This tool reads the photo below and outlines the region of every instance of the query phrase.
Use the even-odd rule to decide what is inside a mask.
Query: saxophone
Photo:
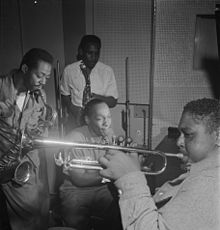
[[[27,154],[32,148],[27,141],[34,138],[39,137],[43,130],[48,129],[46,128],[52,127],[55,122],[57,116],[57,112],[50,107],[45,101],[40,91],[37,91],[38,96],[40,96],[43,102],[45,109],[45,118],[39,120],[37,129],[30,133],[26,132],[26,134],[19,129],[14,129],[6,122],[2,119],[0,119],[0,184],[6,183],[11,180],[15,182],[20,185],[25,183],[30,179],[32,169],[34,164]],[[27,156],[27,159],[24,159],[24,156]]]

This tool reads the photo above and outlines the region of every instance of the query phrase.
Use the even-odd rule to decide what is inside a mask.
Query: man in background
[[[93,98],[98,98],[106,102],[110,108],[115,107],[117,102],[118,96],[118,92],[114,73],[112,68],[99,61],[101,46],[101,42],[100,38],[94,35],[86,35],[82,37],[82,38],[78,48],[78,53],[77,57],[78,61],[69,65],[65,67],[61,81],[61,89],[62,99],[63,103],[67,110],[68,116],[68,120],[66,126],[66,131],[72,130],[72,129],[82,125],[82,121],[80,119],[82,109],[89,100]]]

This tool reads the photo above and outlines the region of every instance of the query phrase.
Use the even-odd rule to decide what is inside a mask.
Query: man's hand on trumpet
[[[140,171],[140,164],[139,160],[138,155],[137,153],[124,153],[120,151],[116,150],[109,150],[104,156],[99,159],[100,164],[103,166],[103,170],[100,171],[100,175],[104,177],[112,180],[116,180],[121,177],[128,173],[136,171]]]

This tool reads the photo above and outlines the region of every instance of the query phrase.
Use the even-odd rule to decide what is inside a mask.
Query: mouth
[[[95,66],[96,64],[96,62],[91,62],[90,61],[89,66]]]
[[[189,160],[189,155],[185,149],[181,148],[179,148],[179,152],[183,154],[183,158],[181,159],[183,163],[187,163]]]
[[[109,126],[105,128],[101,128],[100,131],[103,136],[107,136],[111,134],[111,130]]]
[[[42,85],[34,85],[33,88],[37,89],[41,89],[42,87]]]

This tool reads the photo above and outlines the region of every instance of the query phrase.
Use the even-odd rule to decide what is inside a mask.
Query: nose
[[[40,84],[43,85],[47,84],[46,83],[46,77],[43,76],[40,80]]]
[[[178,138],[176,143],[179,149],[180,147],[180,149],[183,148],[184,148],[185,144],[184,139],[184,135],[185,134],[181,133]]]
[[[106,118],[103,120],[103,126],[105,127],[109,127],[111,122],[110,119]]]
[[[91,56],[92,61],[97,61],[99,57],[99,55],[95,52],[93,52]]]

